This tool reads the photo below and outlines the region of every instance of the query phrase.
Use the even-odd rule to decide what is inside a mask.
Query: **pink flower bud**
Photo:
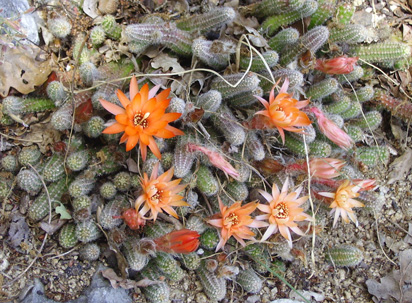
[[[316,116],[319,128],[322,133],[329,139],[340,147],[344,149],[349,149],[353,145],[353,141],[346,132],[341,129],[333,122],[326,117],[322,111],[315,107],[310,108],[310,110]]]
[[[311,160],[310,160],[309,164],[311,173],[314,177],[318,178],[331,179],[336,177],[339,176],[339,172],[341,168],[345,165],[345,162],[341,160],[330,158],[316,158]]]
[[[222,170],[224,173],[229,175],[236,179],[240,176],[236,169],[218,152],[210,150],[208,148],[191,143],[190,143],[186,145],[189,152],[199,151],[206,155],[212,165]]]
[[[353,71],[355,63],[356,63],[359,58],[357,57],[351,57],[341,56],[343,57],[339,57],[331,59],[317,59],[315,69],[327,74],[347,74]]]

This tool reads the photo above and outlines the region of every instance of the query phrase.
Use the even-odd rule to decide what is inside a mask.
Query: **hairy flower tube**
[[[298,207],[308,200],[308,196],[298,198],[302,188],[299,188],[295,191],[288,193],[289,180],[287,179],[283,185],[281,192],[279,192],[279,189],[276,184],[273,184],[272,189],[272,195],[262,190],[259,190],[260,193],[270,204],[259,204],[257,208],[266,214],[257,216],[256,219],[261,220],[268,220],[269,225],[261,240],[264,241],[279,230],[280,234],[287,240],[290,247],[292,247],[292,238],[290,233],[290,229],[297,234],[303,236],[304,234],[298,226],[296,222],[303,221],[311,221],[312,217],[303,212],[303,208]]]
[[[223,171],[224,173],[231,176],[236,179],[239,177],[239,173],[237,171],[224,157],[221,153],[211,150],[205,147],[201,146],[191,143],[187,144],[187,146],[189,152],[199,151],[206,155],[208,158],[211,164],[216,167]]]
[[[299,110],[308,105],[309,100],[301,101],[294,99],[292,94],[286,93],[289,85],[289,80],[286,78],[278,94],[275,98],[274,90],[276,85],[271,90],[269,98],[269,102],[259,96],[255,96],[263,105],[266,109],[255,113],[255,117],[251,120],[250,124],[251,128],[262,129],[270,129],[277,128],[284,144],[285,138],[284,131],[299,132],[303,131],[303,129],[295,127],[299,126],[307,126],[311,124],[311,122],[306,114]]]
[[[156,220],[158,213],[165,212],[176,218],[178,218],[176,211],[171,207],[176,206],[188,206],[187,202],[182,200],[183,196],[178,195],[187,185],[179,185],[181,179],[170,181],[172,179],[174,172],[173,167],[158,177],[158,170],[159,166],[157,163],[153,169],[150,179],[145,172],[143,178],[141,178],[142,194],[136,199],[135,206],[136,211],[140,213],[141,216],[145,216],[148,212],[152,212],[150,217],[145,217],[145,219],[151,219]]]
[[[340,147],[346,150],[352,147],[353,143],[354,143],[350,136],[346,132],[341,129],[332,121],[327,118],[321,110],[316,107],[311,107],[310,110],[316,116],[319,128],[322,133],[330,140],[336,144]]]
[[[136,230],[145,225],[145,219],[133,208],[132,208],[125,210],[122,214],[122,216],[113,216],[114,219],[120,218],[124,220],[125,224],[132,230]]]
[[[186,254],[195,251],[198,247],[200,243],[199,240],[200,234],[199,236],[198,232],[187,229],[183,229],[181,230],[173,231],[161,237],[154,239],[156,246],[156,251],[162,251],[168,253],[181,253]]]
[[[158,85],[149,90],[147,83],[139,90],[136,78],[133,76],[130,85],[130,101],[121,90],[115,91],[122,107],[109,102],[103,99],[99,100],[103,107],[111,113],[115,115],[116,122],[107,127],[102,133],[113,134],[124,132],[120,140],[120,144],[126,142],[126,151],[129,151],[139,143],[142,157],[145,161],[147,153],[147,145],[155,156],[160,160],[161,154],[153,137],[166,138],[171,138],[175,136],[184,134],[182,131],[167,124],[178,119],[182,115],[179,113],[165,113],[166,108],[169,106],[170,100],[168,97],[171,89],[167,89],[156,95],[159,89]]]
[[[347,74],[353,71],[355,65],[359,58],[357,57],[350,57],[343,56],[339,57],[330,59],[317,59],[315,69],[327,74]]]
[[[246,245],[243,239],[254,240],[254,234],[249,227],[256,228],[267,226],[267,223],[254,219],[249,215],[255,210],[258,205],[256,202],[251,202],[242,206],[241,205],[241,201],[236,202],[228,207],[224,205],[219,197],[218,197],[220,212],[214,215],[209,219],[208,218],[207,223],[220,229],[220,235],[219,233],[220,240],[217,246],[216,251],[222,248],[232,235],[242,246]]]
[[[356,207],[363,207],[364,204],[354,199],[359,196],[359,192],[363,187],[363,185],[367,186],[369,185],[365,183],[369,180],[365,180],[365,182],[360,182],[356,184],[351,183],[349,180],[345,180],[337,189],[335,193],[325,192],[319,192],[318,194],[325,197],[332,198],[333,200],[329,207],[332,208],[331,214],[335,213],[334,218],[333,226],[334,228],[340,215],[345,223],[348,223],[350,218],[357,226],[358,222],[356,216],[351,208]]]

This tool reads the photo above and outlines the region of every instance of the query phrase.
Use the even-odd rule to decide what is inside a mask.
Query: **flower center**
[[[277,219],[285,219],[288,217],[289,213],[289,212],[288,208],[286,204],[282,202],[283,203],[279,203],[273,210],[273,216]]]
[[[347,202],[349,198],[348,194],[345,192],[341,192],[343,193],[338,193],[336,196],[336,200],[338,205],[341,206],[345,205]]]
[[[133,118],[133,122],[134,126],[138,126],[139,125],[145,128],[148,126],[148,122],[147,119],[150,115],[150,112],[148,112],[143,115],[144,114],[140,111],[136,113]]]
[[[230,213],[225,219],[225,223],[224,225],[228,228],[229,228],[234,225],[236,225],[240,223],[240,221],[238,217],[235,213]]]
[[[156,191],[150,198],[150,200],[153,202],[151,203],[157,204],[162,201],[162,198],[163,190],[158,190],[155,186]]]

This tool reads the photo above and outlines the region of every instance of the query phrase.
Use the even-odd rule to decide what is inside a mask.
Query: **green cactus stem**
[[[300,35],[298,30],[294,29],[296,28],[288,27],[290,28],[283,29],[268,41],[268,45],[272,48],[272,50],[278,53],[279,54],[283,50],[285,46],[290,45],[298,41]]]
[[[64,176],[65,175],[64,164],[64,160],[62,156],[55,153],[50,157],[45,166],[42,173],[45,182],[54,182],[58,180]]]
[[[352,18],[356,8],[355,7],[352,3],[348,2],[344,2],[340,4],[339,4],[337,8],[335,19],[334,21],[335,21],[340,24],[348,24]]]
[[[232,41],[228,40],[218,40],[210,41],[201,37],[194,40],[192,46],[192,50],[194,55],[199,58],[202,62],[211,67],[217,70],[220,70],[228,66],[230,61],[230,56],[235,53],[236,46]]]
[[[55,104],[51,99],[45,98],[22,98],[14,96],[10,96],[3,99],[3,112],[10,115],[11,114],[15,115],[31,113],[41,112],[55,108]]]
[[[69,223],[64,225],[60,231],[59,236],[59,243],[63,248],[68,249],[74,247],[78,242],[78,238],[77,238],[75,230],[76,230],[76,225],[72,223]]]
[[[223,77],[224,81],[220,76],[213,79],[211,85],[211,89],[216,90],[220,92],[223,100],[231,97],[237,95],[256,89],[258,86],[260,81],[255,73],[250,72],[244,77],[243,73],[228,75]],[[238,83],[238,85],[234,87],[228,85],[224,80],[230,83],[234,85]],[[242,78],[243,76],[243,80],[239,83],[237,82]]]
[[[222,96],[220,92],[216,90],[209,90],[209,91],[203,94],[199,95],[195,102],[196,105],[204,110],[203,118],[209,118],[214,111],[215,113],[220,106],[222,101]]]
[[[86,220],[88,221],[81,222],[76,225],[75,233],[79,241],[86,243],[91,242],[99,238],[102,234],[99,228],[94,221],[90,220]]]
[[[384,146],[376,146],[370,147],[364,146],[366,147],[359,147],[356,152],[356,160],[362,163],[368,167],[374,167],[382,162],[385,166],[389,160],[389,155],[390,157],[389,150]]]
[[[350,47],[349,52],[352,56],[356,56],[368,62],[376,63],[374,62],[395,61],[400,60],[405,58],[411,56],[411,50],[410,46],[404,43],[390,42],[379,42],[374,44],[362,45],[358,45]]]
[[[365,113],[364,118],[363,116],[355,120],[350,120],[350,125],[357,126],[364,130],[368,131],[369,130],[376,130],[380,125],[382,121],[382,115],[377,111],[372,111]]]
[[[338,89],[339,85],[338,81],[334,78],[328,78],[326,79],[321,81],[309,87],[309,88],[306,92],[306,96],[311,99],[314,100],[321,99],[333,93]]]
[[[94,261],[98,259],[100,255],[100,247],[98,244],[94,243],[88,243],[84,245],[83,245],[79,251],[80,258],[83,260],[90,261]]]
[[[358,142],[362,141],[364,137],[364,133],[362,129],[358,126],[354,125],[348,125],[346,128],[348,134],[354,142]]]
[[[352,99],[350,100],[362,102],[370,101],[374,96],[374,91],[373,87],[369,85],[365,85],[365,86],[358,89],[354,92],[353,92],[348,96]]]
[[[236,277],[236,281],[240,284],[245,291],[249,293],[259,293],[263,286],[263,282],[262,280],[251,267],[247,269],[243,270],[242,269]]]
[[[364,76],[364,72],[363,68],[359,66],[355,66],[353,71],[348,74],[344,75],[339,75],[337,79],[339,83],[344,84],[345,84],[349,81],[350,82],[354,82],[358,80]]]
[[[105,34],[110,38],[115,40],[119,40],[121,36],[122,30],[121,26],[117,23],[114,16],[112,15],[105,15],[101,24],[101,26]]]
[[[201,234],[200,240],[200,244],[202,248],[212,251],[216,248],[219,241],[219,237],[216,229],[213,229],[209,228]]]
[[[65,102],[68,95],[64,88],[63,84],[59,81],[52,81],[47,85],[46,92],[49,98],[54,102],[55,106],[59,107],[60,106]]]
[[[340,42],[348,44],[355,44],[364,42],[366,39],[367,30],[363,25],[357,24],[348,24],[346,25],[341,27],[337,27],[330,29],[329,41],[335,43]]]
[[[123,243],[123,248],[122,250],[130,268],[136,271],[140,271],[141,270],[148,264],[149,260],[149,256],[146,254],[141,253],[139,248],[138,239],[132,239],[128,240]]]
[[[243,144],[244,140],[245,140],[246,134],[243,127],[241,126],[232,112],[227,106],[221,106],[218,110],[216,114],[211,117],[212,121],[216,127],[222,132],[226,140],[232,145],[237,146]]]
[[[197,276],[198,276],[203,287],[204,292],[208,296],[210,300],[216,301],[220,301],[225,297],[226,293],[226,281],[222,278],[218,278],[214,272],[210,272],[206,267],[204,260],[196,271]]]
[[[308,29],[311,29],[315,27],[323,24],[334,15],[336,8],[336,0],[318,0],[318,8],[314,14],[312,14],[310,22]]]
[[[323,158],[328,157],[330,156],[332,152],[332,148],[330,144],[324,141],[316,139],[311,143],[309,145],[310,154],[311,156]]]
[[[270,69],[271,68],[275,66],[278,62],[279,56],[277,52],[273,50],[271,51],[267,51],[262,53],[262,55],[264,59],[264,62],[261,57],[257,55],[253,55],[251,59],[249,55],[242,55],[240,59],[240,67],[242,70],[246,70],[248,68],[250,60],[252,60],[251,66],[250,69],[252,72],[258,72],[266,69],[267,68],[264,63],[265,61]]]
[[[211,196],[216,194],[217,193],[219,188],[218,186],[218,182],[214,175],[212,173],[209,168],[203,165],[201,165],[196,173],[197,178],[196,183],[197,188],[203,193],[207,196]]]
[[[261,245],[253,244],[245,247],[245,252],[248,257],[253,261],[252,263],[252,267],[258,272],[262,274],[267,272],[270,267],[271,262],[270,260],[270,256],[265,246]]]
[[[101,213],[100,212],[99,222],[102,227],[109,230],[114,228],[120,225],[124,221],[120,218],[113,218],[118,217],[122,215],[122,211],[130,207],[129,201],[122,196],[117,196],[116,198],[108,202],[104,207]]]
[[[292,11],[299,11],[305,3],[305,0],[264,0],[260,2],[253,5],[251,9],[252,16],[261,17],[271,16],[273,15],[280,14]]]
[[[333,264],[338,267],[342,266],[349,267],[353,267],[359,264],[363,259],[363,252],[358,248],[352,245],[340,245],[342,246],[337,246],[329,249],[326,254],[326,259]]]
[[[351,101],[350,97],[345,95],[338,101],[335,101],[331,103],[324,106],[325,113],[326,112],[330,114],[339,114],[349,110],[349,109],[354,101]]]
[[[348,110],[344,111],[345,112],[340,113],[340,115],[344,120],[348,120],[360,116],[362,112],[362,107],[361,103],[357,102],[351,102],[351,105]]]
[[[180,266],[179,266],[177,261],[169,254],[162,252],[158,252],[156,258],[153,259],[155,264],[160,271],[164,274],[166,278],[170,279],[172,281],[177,282],[181,281],[184,277],[185,273]]]

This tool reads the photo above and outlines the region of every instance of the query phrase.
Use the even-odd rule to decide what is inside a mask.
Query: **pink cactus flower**
[[[352,147],[353,141],[346,132],[341,129],[333,122],[326,117],[323,112],[316,107],[313,107],[309,110],[316,116],[319,128],[322,133],[329,139],[340,147],[346,150]]]
[[[337,58],[329,59],[317,59],[315,69],[327,74],[347,74],[353,71],[355,65],[359,58],[357,57],[350,57],[342,56]]]
[[[198,151],[201,152],[207,156],[212,165],[222,170],[224,173],[229,175],[236,179],[240,176],[238,172],[223,156],[223,155],[218,152],[209,149],[203,146],[200,146],[192,143],[188,143],[190,144],[187,144],[187,150],[190,152]]]
[[[340,172],[341,168],[345,165],[345,162],[341,160],[337,159],[329,158],[316,158],[309,161],[309,165],[312,176],[317,178],[332,179],[340,175],[339,170]]]

